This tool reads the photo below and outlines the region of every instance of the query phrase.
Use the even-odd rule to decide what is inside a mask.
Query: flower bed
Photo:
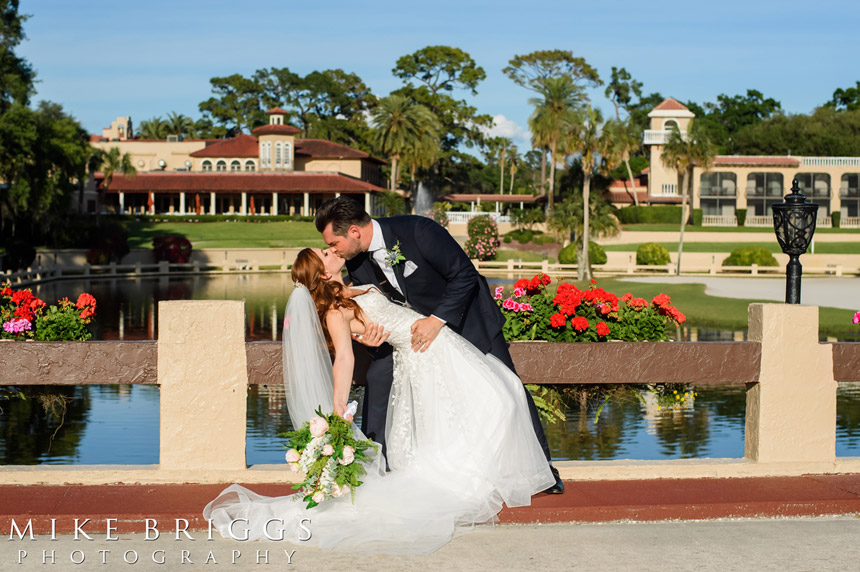
[[[650,302],[627,293],[620,297],[599,287],[593,279],[588,290],[582,290],[571,284],[563,282],[559,284],[554,295],[547,289],[552,279],[544,274],[538,274],[530,280],[523,279],[516,282],[512,292],[506,297],[504,287],[495,288],[495,298],[506,320],[503,331],[507,341],[540,340],[559,342],[593,342],[614,340],[631,341],[668,341],[667,326],[681,324],[686,320],[685,316],[671,304],[669,296],[661,293],[654,297]]]
[[[0,333],[0,339],[11,340],[62,341],[85,341],[93,337],[87,326],[96,315],[96,299],[88,293],[81,294],[75,303],[65,298],[50,306],[34,295],[30,289],[13,290],[8,283],[0,288],[0,322],[2,326]]]

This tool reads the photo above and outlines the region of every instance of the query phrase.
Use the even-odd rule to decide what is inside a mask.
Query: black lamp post
[[[784,253],[790,256],[786,271],[786,304],[800,304],[802,266],[799,260],[799,256],[805,253],[812,239],[816,225],[818,205],[807,202],[804,194],[800,191],[796,177],[792,183],[791,193],[785,196],[785,202],[772,205],[774,227],[777,239]]]

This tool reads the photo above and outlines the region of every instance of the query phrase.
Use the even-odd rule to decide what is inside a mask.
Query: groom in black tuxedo
[[[412,327],[412,348],[422,352],[432,344],[442,327],[446,325],[484,352],[494,355],[515,372],[515,368],[502,332],[505,320],[492,296],[485,278],[478,273],[464,251],[445,229],[428,217],[412,216],[372,219],[356,201],[346,196],[326,201],[318,210],[315,219],[316,228],[335,254],[345,259],[350,281],[357,285],[373,284],[393,299],[405,303],[427,317],[417,320]],[[371,361],[366,376],[362,429],[368,437],[383,444],[388,402],[393,376],[392,347],[386,344],[370,349]],[[547,460],[551,459],[543,428],[530,393],[524,387],[534,429]],[[556,468],[550,466],[557,483],[545,492],[559,494],[565,490]]]

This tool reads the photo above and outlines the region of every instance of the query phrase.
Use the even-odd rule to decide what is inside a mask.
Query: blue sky
[[[612,66],[624,67],[644,85],[644,91],[700,102],[713,101],[719,93],[742,94],[751,87],[781,102],[785,111],[804,114],[830,99],[835,88],[853,86],[860,77],[860,48],[856,37],[860,3],[855,0],[682,2],[674,0],[595,2],[545,0],[541,2],[438,0],[434,2],[260,0],[249,2],[214,0],[84,0],[21,0],[20,12],[32,16],[24,26],[28,38],[18,51],[35,67],[40,82],[35,100],[47,99],[61,104],[92,133],[100,133],[118,115],[130,115],[135,122],[173,111],[199,118],[198,103],[210,97],[209,78],[237,73],[247,75],[263,67],[287,67],[298,73],[337,68],[358,74],[377,95],[384,96],[402,84],[390,74],[397,58],[428,45],[452,45],[467,51],[488,74],[474,98],[460,93],[482,112],[498,117],[498,132],[525,142],[530,92],[513,84],[500,72],[512,56],[540,49],[567,49],[586,59],[607,80]],[[592,102],[608,113],[613,109],[600,88],[592,92]]]

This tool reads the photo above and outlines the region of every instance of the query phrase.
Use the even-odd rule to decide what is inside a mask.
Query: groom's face
[[[332,225],[330,222],[322,232],[322,238],[330,247],[331,252],[343,259],[350,260],[364,250],[361,244],[361,229],[354,225],[349,227],[345,236],[335,234],[332,229]]]

